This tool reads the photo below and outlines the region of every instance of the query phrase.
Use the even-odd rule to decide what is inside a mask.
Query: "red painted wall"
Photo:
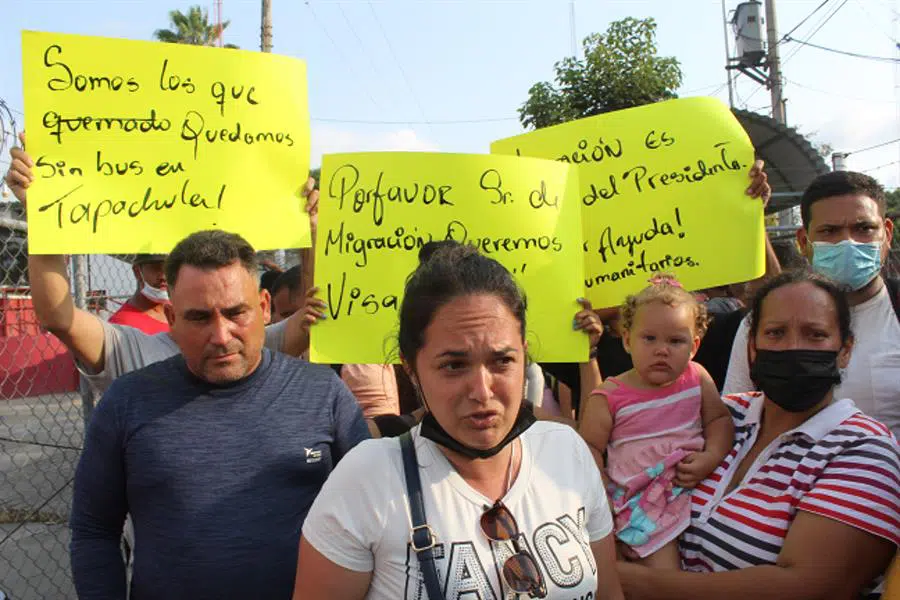
[[[41,331],[32,307],[31,298],[20,293],[20,290],[5,290],[0,297],[0,399],[10,399],[54,393],[72,392],[78,389],[78,375],[71,356],[63,345],[55,336]]]

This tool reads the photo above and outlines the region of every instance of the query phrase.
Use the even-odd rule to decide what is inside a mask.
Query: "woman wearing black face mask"
[[[294,599],[388,600],[461,598],[623,598],[616,571],[611,516],[598,470],[585,443],[570,426],[535,421],[530,407],[523,399],[526,366],[525,299],[507,270],[467,245],[440,249],[408,279],[400,312],[399,343],[401,359],[428,413],[407,437],[367,441],[348,454],[330,476],[303,525]]]
[[[752,306],[749,352],[752,378],[762,392],[725,397],[734,418],[736,432],[733,452],[693,493],[692,523],[680,544],[684,571],[652,571],[635,565],[620,564],[620,576],[629,599],[719,598],[879,598],[884,573],[900,542],[900,449],[887,427],[860,412],[850,399],[833,397],[833,390],[849,360],[853,344],[848,301],[835,284],[806,270],[780,274],[759,290]]]

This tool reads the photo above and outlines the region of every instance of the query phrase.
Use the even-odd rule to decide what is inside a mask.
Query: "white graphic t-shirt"
[[[610,535],[613,525],[600,475],[587,446],[572,428],[555,423],[537,422],[521,436],[522,458],[519,474],[502,500],[516,519],[521,532],[520,543],[534,556],[542,573],[550,599],[583,600],[595,598],[597,586],[597,568],[589,544]],[[399,440],[391,438],[363,441],[342,459],[323,487],[305,521],[302,533],[309,543],[332,562],[350,570],[373,573],[367,600],[428,600],[416,556],[409,545],[411,525]],[[511,542],[490,542],[480,529],[480,516],[495,502],[468,486],[432,441],[421,438],[417,427],[413,431],[420,468],[427,521],[437,537],[436,564],[441,585],[446,599],[495,600],[516,599],[502,577],[503,563],[514,553]]]

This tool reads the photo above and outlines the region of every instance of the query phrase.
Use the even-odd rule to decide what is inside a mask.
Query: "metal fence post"
[[[73,255],[71,262],[73,276],[74,300],[75,306],[80,309],[84,310],[88,310],[88,269],[87,258],[83,255]],[[94,407],[94,396],[91,386],[82,378],[80,378],[79,390],[81,395],[83,416],[86,430],[86,426],[89,420]]]

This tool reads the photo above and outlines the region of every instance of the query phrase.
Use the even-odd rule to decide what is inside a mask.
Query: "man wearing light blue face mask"
[[[900,283],[881,277],[881,268],[888,254],[893,234],[893,222],[885,216],[885,195],[882,186],[875,179],[859,173],[838,171],[817,177],[804,193],[801,202],[802,227],[797,234],[798,244],[814,270],[845,286],[851,306],[851,322],[856,342],[849,365],[842,375],[842,383],[835,391],[835,398],[851,397],[862,411],[886,424],[900,438]],[[735,339],[724,389],[725,394],[755,389],[750,379],[747,355],[747,330],[743,325]],[[810,330],[808,335],[814,336],[817,332]]]

